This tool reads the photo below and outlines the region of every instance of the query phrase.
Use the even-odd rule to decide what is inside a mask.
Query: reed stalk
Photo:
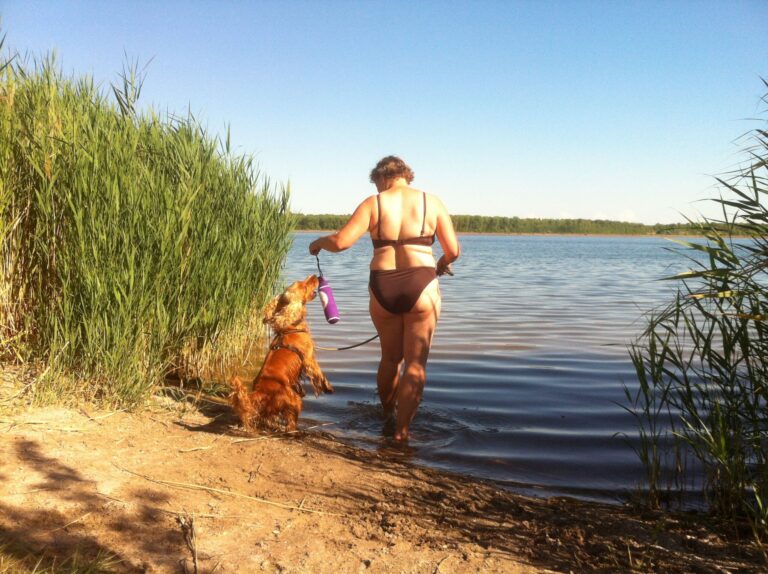
[[[276,284],[290,244],[293,221],[288,209],[289,188],[264,176],[252,158],[232,154],[228,140],[212,136],[191,116],[162,115],[151,109],[139,111],[140,78],[135,67],[124,72],[111,94],[95,86],[91,79],[65,77],[51,56],[41,60],[17,59],[0,66],[0,348],[6,360],[47,363],[49,375],[35,387],[37,400],[96,398],[113,404],[132,405],[141,402],[166,373],[193,365],[200,371],[222,371],[205,362],[205,356],[221,362],[234,353],[215,349],[245,345],[257,333],[243,328],[266,302]]]
[[[658,445],[664,441],[695,456],[705,477],[696,488],[708,499],[710,511],[728,519],[737,532],[746,526],[760,544],[768,539],[768,322],[768,204],[768,134],[764,122],[745,139],[746,163],[738,171],[718,179],[722,194],[714,200],[721,208],[722,216],[696,223],[704,241],[679,241],[677,252],[686,257],[692,269],[670,278],[680,283],[671,304],[649,316],[646,329],[629,349],[640,384],[635,394],[627,391],[628,409],[637,419],[641,445],[637,450],[646,471],[651,504],[658,504],[664,469],[680,484],[687,484],[680,468],[666,464]]]

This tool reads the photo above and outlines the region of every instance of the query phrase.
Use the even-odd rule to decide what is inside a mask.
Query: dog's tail
[[[253,426],[252,422],[256,414],[256,409],[250,399],[248,390],[239,377],[236,376],[231,379],[230,384],[232,388],[232,393],[230,397],[231,404],[233,409],[240,420],[243,426],[247,430],[251,430]]]

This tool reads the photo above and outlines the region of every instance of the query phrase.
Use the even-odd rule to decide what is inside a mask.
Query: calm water
[[[463,256],[454,266],[455,276],[441,279],[443,310],[430,357],[424,399],[413,424],[409,450],[399,453],[422,463],[492,479],[522,491],[545,494],[560,493],[599,499],[616,499],[637,487],[642,471],[634,453],[617,433],[636,434],[632,419],[619,405],[625,403],[623,385],[635,386],[635,374],[625,346],[643,327],[642,312],[668,300],[673,284],[656,280],[686,268],[684,260],[664,249],[672,244],[659,238],[492,236],[461,236]],[[375,377],[378,358],[378,342],[343,352],[318,351],[319,362],[336,389],[336,395],[305,399],[304,421],[332,422],[324,429],[370,448],[392,452],[381,432],[381,413],[376,394]],[[322,270],[333,286],[342,319],[337,325],[326,324],[319,301],[310,304],[309,319],[317,345],[335,347],[356,343],[376,334],[368,314],[367,276],[371,250],[370,241],[362,239],[351,250],[338,254],[321,253]],[[286,283],[316,272],[315,259],[307,254],[308,244],[317,234],[297,234],[285,268]]]

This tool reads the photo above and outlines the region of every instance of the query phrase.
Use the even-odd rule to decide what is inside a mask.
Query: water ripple
[[[630,445],[638,443],[632,419],[620,406],[625,403],[624,387],[637,385],[626,345],[643,329],[642,313],[667,300],[674,286],[656,279],[682,270],[682,260],[662,248],[667,242],[654,238],[531,237],[462,236],[463,258],[455,265],[456,277],[441,279],[443,310],[431,353],[424,399],[413,425],[408,456],[424,463],[493,479],[527,492],[572,494],[589,498],[612,499],[637,487],[642,472]],[[336,395],[305,399],[306,419],[335,423],[331,428],[357,443],[387,453],[392,451],[382,433],[382,414],[376,395],[375,378],[379,346],[376,342],[345,352],[318,351],[318,360],[336,389]],[[375,332],[368,315],[367,266],[372,251],[368,242],[363,241],[345,253],[322,256],[323,271],[332,284],[343,320],[333,327],[325,323],[319,303],[310,305],[309,320],[317,344],[334,348],[366,339]],[[316,271],[314,259],[305,254],[314,234],[297,234],[285,270],[286,283]]]

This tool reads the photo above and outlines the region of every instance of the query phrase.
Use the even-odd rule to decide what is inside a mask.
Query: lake
[[[620,432],[635,440],[634,420],[620,405],[625,404],[624,385],[636,387],[636,377],[626,346],[644,328],[643,312],[668,301],[676,285],[658,279],[687,269],[685,259],[665,249],[674,245],[661,237],[462,236],[462,258],[454,264],[455,277],[440,278],[444,304],[429,360],[423,401],[412,425],[408,449],[395,449],[381,433],[382,421],[375,381],[379,350],[377,341],[348,351],[318,351],[319,362],[337,393],[318,398],[308,395],[304,402],[303,425],[330,423],[322,428],[364,447],[429,465],[494,480],[519,491],[541,495],[564,494],[589,499],[617,501],[641,485],[642,467]],[[367,236],[348,251],[337,254],[321,253],[322,271],[333,287],[342,321],[327,325],[319,301],[310,304],[308,319],[317,345],[335,348],[356,343],[376,334],[368,313],[368,266],[373,249]],[[284,270],[286,284],[317,272],[315,258],[308,255],[308,243],[320,234],[297,233]]]

